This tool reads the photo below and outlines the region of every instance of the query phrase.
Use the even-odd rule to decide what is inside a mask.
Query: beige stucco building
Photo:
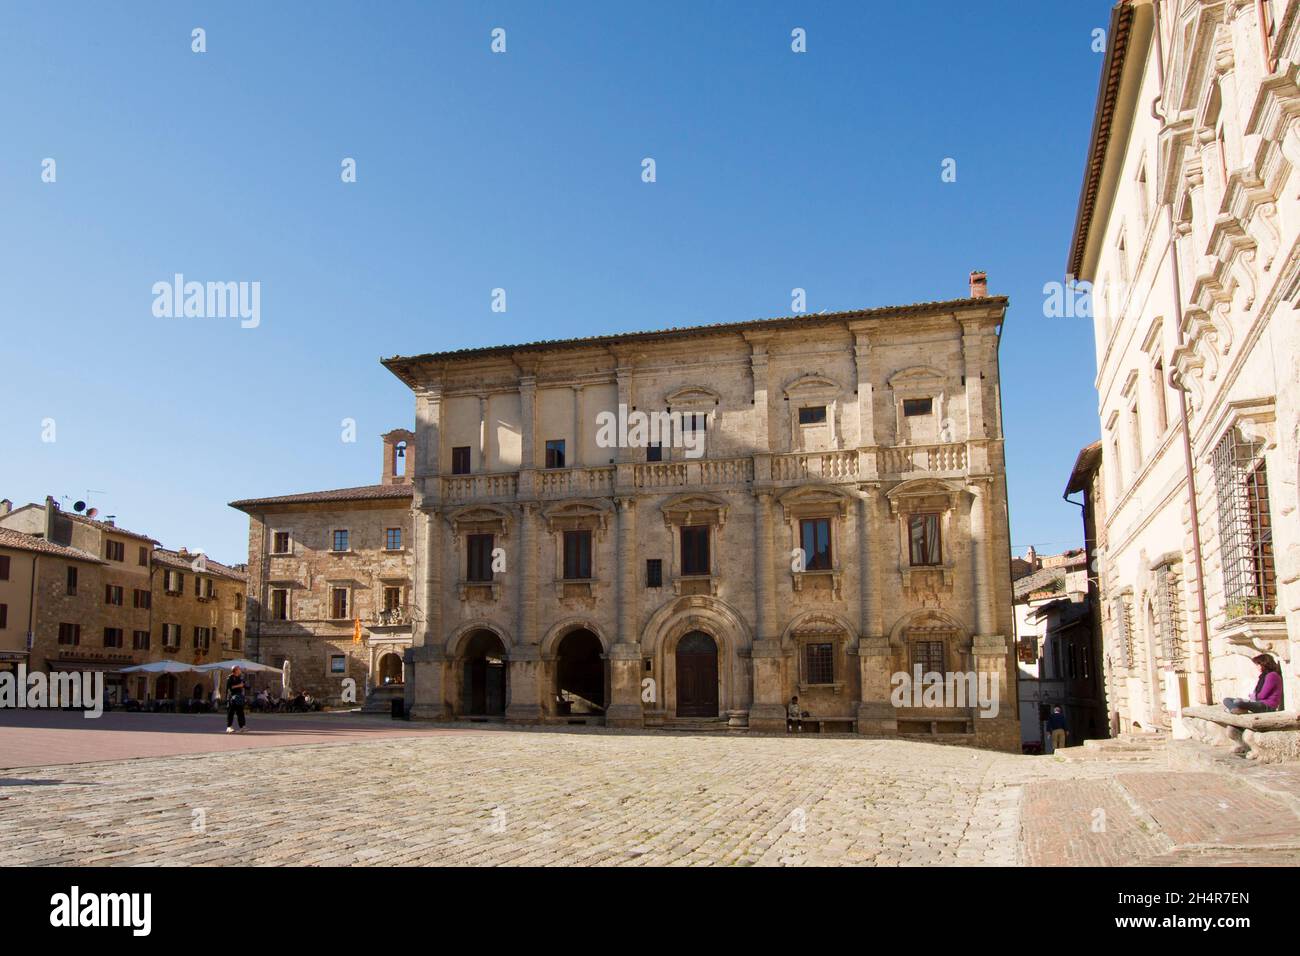
[[[883,735],[917,734],[1019,749],[998,350],[1006,299],[987,296],[983,273],[972,273],[970,298],[899,307],[400,357],[383,362],[415,395],[413,644],[406,658],[406,699],[415,717],[560,722],[603,721],[611,725],[783,730],[790,696],[824,729]],[[891,676],[912,669],[997,675],[999,715],[979,718],[973,706],[894,706]],[[653,446],[642,415],[671,428]]]
[[[198,553],[166,550],[148,536],[79,513],[63,511],[52,499],[12,509],[8,500],[0,501],[0,611],[0,668],[16,669],[22,663],[31,672],[103,672],[110,702],[124,697],[172,699],[207,693],[212,681],[196,675],[154,677],[118,673],[124,667],[164,660],[196,665],[242,656],[246,584],[243,568],[227,566]]]
[[[1300,4],[1291,0],[1160,2],[1136,0],[1114,7],[1068,272],[1093,283],[1101,440],[1097,579],[1103,610],[1108,699],[1117,730],[1164,728],[1181,734],[1180,713],[1191,704],[1246,694],[1255,684],[1250,657],[1265,650],[1283,661],[1286,699],[1297,700],[1295,641],[1300,640],[1300,521],[1296,513],[1300,390],[1300,174]]]

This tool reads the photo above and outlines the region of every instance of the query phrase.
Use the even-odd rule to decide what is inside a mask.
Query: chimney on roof
[[[12,510],[12,500],[5,498],[0,500],[0,517],[9,514]]]
[[[983,271],[978,270],[971,272],[969,277],[971,298],[982,298],[987,297],[987,274]]]
[[[187,547],[181,546],[179,549],[178,554],[183,557],[187,557],[189,554]]]

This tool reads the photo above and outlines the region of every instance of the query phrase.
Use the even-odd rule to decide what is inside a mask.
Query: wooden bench
[[[1262,763],[1270,763],[1300,760],[1300,714],[1294,711],[1281,711],[1253,714],[1232,714],[1220,705],[1186,707],[1182,712],[1183,724],[1193,738],[1209,745],[1228,748],[1234,753]]]

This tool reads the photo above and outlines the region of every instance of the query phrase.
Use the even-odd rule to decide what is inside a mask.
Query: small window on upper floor
[[[661,443],[656,442],[647,444],[646,451],[646,462],[661,462],[663,459],[663,448]]]
[[[827,409],[825,405],[819,405],[817,406],[804,406],[799,409],[799,425],[807,425],[824,424],[827,420]]]
[[[333,530],[332,539],[332,550],[336,552],[345,552],[349,550],[349,531],[345,529]]]
[[[905,399],[903,402],[903,412],[905,416],[910,417],[928,415],[932,413],[933,407],[933,399],[928,397],[927,398]]]
[[[402,547],[402,528],[387,528],[385,534],[386,550],[400,550]]]
[[[452,475],[470,474],[471,469],[470,446],[458,446],[452,448]]]
[[[291,553],[291,540],[289,532],[285,531],[276,531],[273,535],[273,540],[272,553],[278,555],[284,555]]]
[[[565,441],[562,439],[559,440],[547,440],[545,444],[545,467],[549,469],[565,468]]]

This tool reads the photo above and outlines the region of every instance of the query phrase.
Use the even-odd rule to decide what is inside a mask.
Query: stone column
[[[638,603],[637,572],[640,554],[636,546],[636,497],[630,495],[616,497],[617,543],[616,593],[617,609],[617,632],[616,643],[609,652],[611,698],[606,716],[606,726],[641,727],[644,722],[641,698],[642,656],[638,631]]]
[[[486,472],[488,468],[487,413],[488,397],[483,393],[478,394],[479,417],[478,440],[478,471]]]
[[[632,391],[632,368],[621,365],[616,368],[617,405],[630,412],[634,403]],[[632,449],[625,443],[619,442],[615,450],[615,463],[624,463],[639,460],[641,453],[641,449]],[[619,413],[621,409],[615,408],[615,413],[621,421],[623,416]]]
[[[773,551],[772,508],[773,492],[764,489],[755,492],[754,546],[755,564],[755,639],[751,654],[753,689],[748,724],[755,730],[772,732],[783,731],[785,727],[785,690],[782,674],[784,659],[781,645],[775,597],[775,556]]]
[[[532,500],[519,504],[520,545],[514,571],[517,588],[517,612],[515,642],[509,651],[509,680],[506,719],[512,722],[535,723],[542,717],[541,697],[542,689],[540,677],[541,664],[537,618],[537,575],[538,553],[536,528],[538,504]]]
[[[773,446],[769,428],[769,358],[767,350],[767,334],[747,334],[746,337],[751,347],[751,372],[753,388],[753,403],[755,418],[755,448],[766,451],[771,450]]]
[[[533,477],[537,465],[535,445],[536,421],[536,377],[532,374],[523,374],[520,379],[520,404],[521,454],[518,490],[519,496],[525,498],[534,494]]]
[[[413,718],[445,719],[448,715],[445,699],[445,656],[443,647],[441,565],[443,543],[441,517],[436,508],[426,506],[420,509],[420,531],[416,554],[416,581],[419,613],[413,625],[413,644],[403,655],[404,669],[408,677],[404,686],[406,708]]]
[[[583,384],[573,385],[574,398],[573,407],[573,440],[574,446],[566,462],[566,466],[579,468],[582,464],[583,434]]]
[[[991,600],[988,573],[987,495],[983,482],[973,482],[966,487],[971,496],[969,525],[970,531],[969,537],[971,553],[972,592],[971,597],[975,612],[975,629],[977,635],[986,635],[993,631]]]
[[[876,446],[874,415],[874,396],[871,363],[872,356],[870,334],[865,331],[855,331],[855,344],[854,348],[859,422],[857,445],[861,447],[872,447]]]
[[[1011,681],[1008,662],[1009,650],[1007,636],[994,633],[997,625],[992,602],[989,553],[990,543],[988,512],[992,483],[986,480],[971,483],[966,487],[971,495],[970,527],[973,591],[976,621],[971,654],[980,694],[988,693],[993,703],[986,711],[973,707],[976,746],[1019,753],[1020,738],[1015,685]]]
[[[984,366],[984,333],[976,322],[962,323],[962,340],[963,372],[965,383],[965,392],[969,439],[973,441],[981,440],[987,437],[985,421],[984,394],[982,373]]]
[[[880,593],[882,559],[889,549],[882,543],[890,540],[889,532],[881,533],[876,520],[880,492],[876,486],[864,485],[859,488],[858,506],[859,590],[860,595],[859,622],[860,631],[857,660],[860,671],[860,699],[857,705],[857,731],[861,734],[876,736],[893,736],[897,734],[896,711],[890,700],[891,680],[894,662],[888,636],[883,633]]]

